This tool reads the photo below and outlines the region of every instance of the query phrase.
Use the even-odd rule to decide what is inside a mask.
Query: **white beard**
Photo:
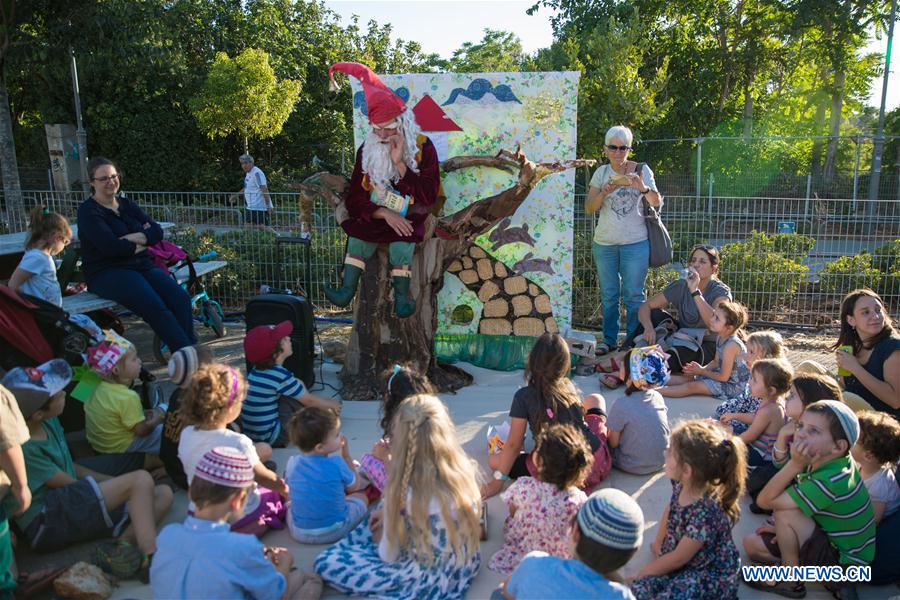
[[[362,170],[369,178],[372,183],[383,188],[399,181],[400,175],[390,156],[390,144],[378,136],[371,128],[363,146],[362,155]],[[415,122],[412,110],[406,110],[396,119],[400,124],[400,131],[404,139],[404,162],[409,170],[418,173],[418,168],[415,157],[418,150],[416,139],[420,129]]]

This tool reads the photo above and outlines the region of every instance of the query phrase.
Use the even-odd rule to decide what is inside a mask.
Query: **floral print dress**
[[[715,410],[715,418],[717,421],[724,415],[728,413],[756,414],[762,400],[751,395],[749,382],[743,391],[736,397],[726,400],[718,405]],[[739,435],[749,429],[749,424],[735,420],[731,420],[728,424],[732,427],[734,435]]]
[[[701,548],[684,567],[665,575],[644,577],[633,582],[631,589],[637,600],[663,600],[672,599],[699,600],[703,599],[728,600],[737,598],[740,557],[732,537],[732,525],[717,499],[707,494],[699,500],[687,506],[680,506],[678,499],[683,485],[673,481],[673,492],[670,501],[666,533],[661,545],[661,553],[665,554],[673,551],[684,536],[703,543]]]
[[[523,477],[516,480],[510,488],[500,496],[503,501],[516,507],[515,513],[506,517],[504,529],[504,546],[490,558],[489,568],[507,576],[515,569],[526,554],[532,551],[542,551],[554,556],[568,559],[572,558],[569,540],[569,527],[573,517],[587,500],[586,493],[574,487],[560,491],[557,486],[529,477]]]

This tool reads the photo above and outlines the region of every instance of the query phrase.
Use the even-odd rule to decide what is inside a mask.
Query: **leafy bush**
[[[882,271],[874,267],[872,255],[864,251],[858,255],[840,257],[834,261],[827,263],[820,273],[820,281],[822,289],[826,291],[843,295],[854,289],[865,287],[880,292],[883,275]]]
[[[747,241],[742,244],[750,251],[757,251],[763,253],[776,253],[785,258],[799,263],[806,258],[815,245],[815,238],[794,234],[769,234],[754,230]]]
[[[776,250],[776,237],[754,231],[746,242],[729,244],[722,247],[719,276],[731,289],[734,297],[754,312],[767,311],[788,301],[797,291],[808,271],[808,267]],[[814,240],[807,238],[801,241],[777,241],[778,247],[797,257],[802,248],[814,244]]]
[[[770,248],[767,240],[771,240],[771,250],[787,258],[796,262],[801,262],[808,257],[815,245],[815,239],[809,236],[793,234],[776,234],[770,235],[754,232],[751,236],[751,240],[755,243],[760,243],[761,247]],[[762,243],[762,237],[768,238],[763,247]]]
[[[680,273],[669,266],[662,266],[664,267],[652,268],[648,270],[646,282],[645,286],[646,292],[648,298],[662,291],[671,282],[680,277]]]
[[[197,231],[191,227],[177,227],[169,232],[169,239],[184,248],[192,258],[213,250],[217,251],[217,259],[228,261],[228,266],[204,278],[207,293],[230,310],[242,310],[248,300],[257,294],[262,283],[297,291],[308,286],[307,293],[314,304],[326,303],[322,288],[336,282],[335,268],[342,263],[346,238],[341,230],[328,230],[314,234],[310,254],[310,285],[304,286],[307,278],[305,248],[299,244],[282,244],[276,251],[275,235],[272,231],[237,229],[217,233],[211,230]]]
[[[886,274],[896,274],[900,275],[900,239],[896,239],[876,249],[873,254],[873,267],[876,268]]]

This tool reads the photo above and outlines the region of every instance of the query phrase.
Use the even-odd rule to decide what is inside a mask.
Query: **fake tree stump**
[[[472,376],[460,368],[437,361],[433,350],[438,323],[438,294],[443,285],[445,271],[457,276],[484,304],[478,331],[483,334],[536,336],[558,330],[548,295],[538,284],[514,272],[473,242],[504,218],[513,215],[542,178],[567,169],[593,165],[595,160],[579,160],[534,164],[521,152],[502,151],[496,156],[451,157],[441,165],[444,173],[475,166],[498,168],[518,175],[515,184],[495,195],[477,201],[451,215],[440,217],[428,216],[423,242],[417,245],[412,264],[411,295],[417,302],[416,312],[410,318],[398,319],[393,312],[393,292],[389,270],[387,245],[382,245],[368,261],[356,296],[353,327],[343,369],[339,375],[342,382],[341,395],[346,400],[379,399],[384,391],[380,389],[381,374],[398,362],[407,363],[425,373],[439,392],[454,391],[472,383]],[[323,196],[332,204],[339,223],[348,217],[342,198],[343,185],[332,175],[318,174],[292,187],[301,193],[301,208],[306,197]],[[437,202],[436,213],[443,203]]]

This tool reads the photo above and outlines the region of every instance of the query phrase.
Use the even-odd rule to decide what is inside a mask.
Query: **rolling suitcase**
[[[260,325],[272,325],[285,321],[293,322],[293,331],[291,335],[293,353],[283,365],[305,384],[308,390],[315,384],[314,363],[315,350],[314,345],[314,327],[312,307],[306,296],[270,293],[260,295],[251,299],[246,306],[245,317],[247,330]]]

